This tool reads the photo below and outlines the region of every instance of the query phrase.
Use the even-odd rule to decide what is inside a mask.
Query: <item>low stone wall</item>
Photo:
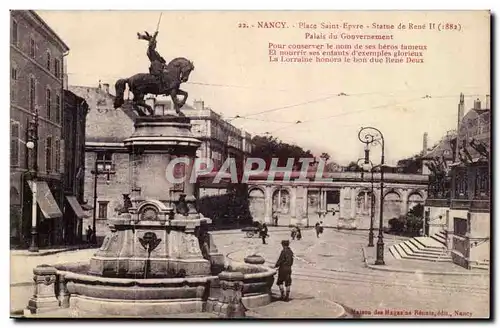
[[[29,301],[28,312],[32,314],[54,311],[60,308],[71,308],[97,317],[103,315],[109,316],[144,317],[178,313],[212,312],[221,317],[239,317],[244,316],[245,309],[269,304],[271,300],[271,289],[276,271],[263,265],[250,264],[235,262],[228,263],[221,273],[211,276],[196,276],[180,278],[137,279],[131,278],[109,278],[87,274],[89,267],[89,262],[62,263],[54,266],[45,265],[35,268],[35,289],[33,298]]]

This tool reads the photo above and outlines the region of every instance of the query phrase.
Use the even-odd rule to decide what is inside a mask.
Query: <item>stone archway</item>
[[[421,194],[417,192],[414,192],[410,194],[408,198],[408,207],[407,205],[408,211],[412,209],[414,207],[419,204],[423,205],[424,203],[424,199]]]
[[[389,227],[388,221],[393,218],[397,218],[403,214],[402,207],[402,200],[400,195],[392,190],[385,194],[384,198],[383,219],[383,223],[384,227]]]
[[[265,195],[264,191],[259,188],[254,188],[250,190],[248,195],[249,199],[249,210],[253,220],[254,221],[264,222],[265,208]]]
[[[278,225],[288,225],[290,222],[283,222],[283,218],[290,218],[290,192],[286,189],[280,188],[273,191],[272,202],[272,211],[278,215]]]
[[[370,225],[371,216],[372,208],[372,195],[371,190],[362,190],[356,195],[355,206],[355,216],[357,220],[357,227],[360,229],[369,229]],[[373,208],[375,209],[376,204],[373,204]]]
[[[358,194],[356,198],[356,212],[355,210],[356,215],[370,215],[371,211],[371,191],[367,190],[363,190],[358,193]]]

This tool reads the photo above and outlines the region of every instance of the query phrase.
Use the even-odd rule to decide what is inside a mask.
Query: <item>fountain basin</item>
[[[67,307],[79,313],[83,313],[87,316],[123,316],[142,317],[168,315],[179,313],[213,312],[216,305],[222,296],[222,289],[219,276],[229,273],[236,272],[241,273],[243,286],[242,293],[242,303],[248,308],[265,305],[271,303],[271,288],[276,270],[267,267],[242,263],[231,263],[225,266],[225,271],[219,275],[192,276],[177,278],[115,278],[98,276],[87,274],[90,264],[86,262],[61,264],[53,266],[57,269],[57,281],[54,292],[59,298],[68,297]]]

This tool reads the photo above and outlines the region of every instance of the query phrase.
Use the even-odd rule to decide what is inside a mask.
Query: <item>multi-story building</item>
[[[54,244],[62,242],[62,209],[63,197],[62,177],[63,167],[61,159],[62,144],[63,69],[64,57],[70,49],[61,39],[34,11],[14,10],[11,14],[10,69],[11,94],[10,101],[11,148],[10,155],[11,173],[10,177],[11,213],[11,235],[13,243],[24,245],[29,243],[32,225],[31,199],[32,195],[30,188],[34,185],[26,180],[28,170],[36,171],[38,212],[37,228],[40,245]],[[34,144],[35,148],[30,150],[27,146],[28,127],[37,112],[38,116],[37,137]]]
[[[87,216],[85,210],[91,209],[84,202],[84,183],[85,161],[85,138],[86,118],[89,108],[85,100],[68,90],[64,90],[63,137],[64,142],[63,155],[64,166],[63,181],[65,199],[63,211],[64,228],[64,239],[67,244],[82,242],[82,219]]]
[[[453,162],[448,169],[435,172],[430,176],[429,194],[425,204],[425,212],[426,220],[429,224],[429,235],[444,230],[446,237],[447,246],[455,263],[468,268],[487,265],[490,257],[490,201],[491,195],[490,191],[491,125],[491,116],[488,96],[486,106],[482,107],[480,99],[476,100],[472,109],[464,115],[463,107],[464,103],[462,94],[458,113],[458,127],[456,137],[450,141],[449,147],[453,152]]]
[[[137,114],[126,104],[117,110],[113,109],[114,96],[109,93],[109,84],[104,84],[97,87],[71,86],[70,90],[87,101],[90,109],[87,119],[86,137],[85,190],[84,200],[89,204],[93,203],[95,190],[95,204],[96,228],[98,237],[104,235],[107,230],[107,219],[115,214],[115,209],[122,205],[123,194],[130,192],[129,159],[128,151],[123,144],[123,140],[131,136],[134,131],[134,121]],[[251,136],[247,133],[241,131],[222,119],[220,115],[203,105],[203,101],[195,101],[194,106],[185,105],[182,110],[185,115],[191,119],[191,130],[196,138],[203,142],[197,151],[197,157],[204,157],[213,159],[215,163],[214,170],[218,170],[224,162],[227,157],[235,157],[238,164],[248,156],[251,149]],[[146,101],[154,108],[157,115],[162,115],[174,112],[171,101],[151,98]],[[93,217],[84,220],[83,226],[92,225]],[[97,178],[93,172],[97,172]]]

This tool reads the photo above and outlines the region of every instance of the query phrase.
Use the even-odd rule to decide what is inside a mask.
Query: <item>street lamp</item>
[[[105,172],[100,172],[98,162],[97,153],[96,155],[96,160],[95,158],[94,168],[95,169],[90,172],[94,175],[94,188],[93,211],[93,227],[92,242],[93,244],[97,244],[96,232],[97,204],[97,188],[98,176],[101,174],[105,174],[107,175],[106,184],[109,184],[110,180],[110,175],[111,165],[107,164],[105,164],[103,168]]]
[[[31,237],[30,245],[28,251],[31,252],[39,252],[38,244],[38,240],[37,235],[38,235],[37,226],[37,212],[38,208],[37,199],[37,187],[36,180],[37,182],[38,160],[38,109],[39,108],[35,107],[35,113],[31,121],[28,122],[27,136],[27,140],[26,146],[31,152],[32,159],[29,171],[27,172],[29,175],[32,182],[32,214]]]
[[[369,145],[381,144],[380,181],[380,207],[379,230],[377,245],[376,258],[375,265],[384,265],[384,253],[383,230],[383,212],[384,198],[383,194],[384,178],[384,174],[383,167],[385,163],[384,153],[385,149],[384,138],[382,132],[376,128],[372,127],[364,127],[360,129],[358,134],[358,138],[361,142],[365,144],[365,157],[364,159],[366,164],[370,164],[369,153]],[[373,167],[372,172],[373,174]]]
[[[360,161],[363,160],[364,162],[362,174],[362,178],[363,180],[363,176],[366,166],[369,165],[369,170],[371,173],[371,182],[370,205],[370,223],[368,243],[368,247],[374,247],[373,240],[374,242],[374,231],[373,233],[374,227],[373,228],[374,218],[375,204],[374,187],[374,180],[373,176],[374,170],[377,166],[373,166],[373,163],[369,160],[367,164],[366,161],[366,151],[368,147],[368,144],[365,148],[365,158],[362,158],[358,160],[358,167]]]

